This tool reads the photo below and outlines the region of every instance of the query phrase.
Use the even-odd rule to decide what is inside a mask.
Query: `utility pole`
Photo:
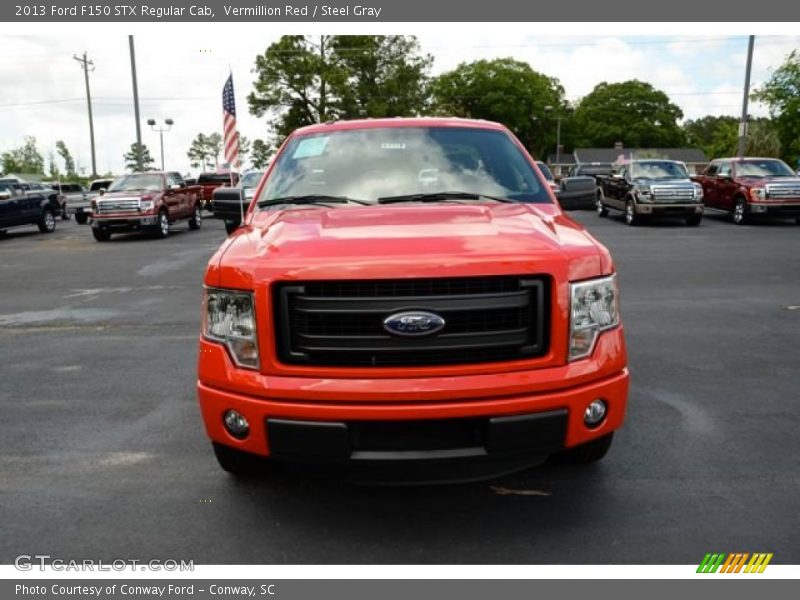
[[[559,176],[561,173],[561,118],[560,114],[557,118],[557,134],[556,157],[556,164]]]
[[[94,61],[88,60],[86,51],[85,50],[81,58],[73,54],[73,58],[80,63],[85,75],[85,82],[89,121],[90,135],[92,166],[92,177],[96,179],[97,175],[94,134],[92,108],[88,73],[90,65],[94,71]]]
[[[748,105],[753,52],[755,35],[749,36],[747,59],[744,88],[742,113],[739,131],[738,158],[743,158],[746,152],[746,143],[748,124]]]
[[[139,107],[138,89],[135,58],[135,53],[133,35],[129,35],[129,45],[131,68],[133,92],[134,105],[136,129],[136,155],[137,171],[141,172],[143,169],[142,144]]]

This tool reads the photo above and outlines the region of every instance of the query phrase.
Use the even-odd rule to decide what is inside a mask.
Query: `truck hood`
[[[737,182],[749,188],[759,188],[771,185],[782,184],[793,187],[800,187],[800,177],[772,177],[768,178],[746,177],[738,177]]]
[[[637,185],[658,185],[675,186],[684,185],[688,187],[693,185],[692,180],[685,178],[657,179],[637,178],[633,181]]]
[[[212,258],[206,278],[206,285],[250,289],[260,282],[282,279],[358,279],[551,273],[560,281],[583,279],[610,272],[613,268],[607,251],[581,226],[564,215],[556,205],[546,204],[408,204],[392,206],[324,208],[301,207],[271,212],[263,211],[255,213],[248,224],[231,236]]]
[[[99,202],[129,199],[139,199],[145,195],[154,195],[160,192],[146,191],[118,191],[116,192],[107,192],[100,196],[98,192],[94,192],[96,200]]]

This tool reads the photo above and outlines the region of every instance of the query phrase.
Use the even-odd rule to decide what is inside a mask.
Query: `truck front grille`
[[[495,277],[396,280],[320,281],[280,283],[273,286],[274,316],[279,360],[287,364],[342,366],[432,366],[516,360],[540,356],[547,351],[549,328],[548,280],[543,277]],[[406,311],[429,311],[445,319],[445,326],[437,333],[421,336],[400,336],[389,333],[382,324],[388,316]]]
[[[766,186],[766,193],[768,198],[775,199],[800,199],[800,183],[796,184],[770,184]]]
[[[694,202],[694,186],[652,186],[652,195],[655,202]]]
[[[97,214],[107,214],[131,212],[139,212],[139,199],[121,199],[117,200],[101,201],[97,202]]]

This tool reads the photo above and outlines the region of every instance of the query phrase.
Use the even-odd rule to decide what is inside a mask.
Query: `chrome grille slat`
[[[766,193],[768,198],[779,199],[800,199],[800,183],[795,184],[768,184],[766,187]]]
[[[651,186],[653,199],[658,202],[690,202],[694,200],[694,187],[684,186],[656,186]]]
[[[97,202],[97,213],[100,214],[121,213],[128,212],[139,212],[139,198],[126,198],[124,199],[117,199],[101,200]]]

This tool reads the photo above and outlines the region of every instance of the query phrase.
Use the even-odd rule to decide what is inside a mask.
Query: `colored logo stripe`
[[[741,572],[748,573],[763,573],[773,556],[773,553],[734,553],[730,554],[720,553],[707,553],[704,557],[697,569],[696,573],[737,573]]]

